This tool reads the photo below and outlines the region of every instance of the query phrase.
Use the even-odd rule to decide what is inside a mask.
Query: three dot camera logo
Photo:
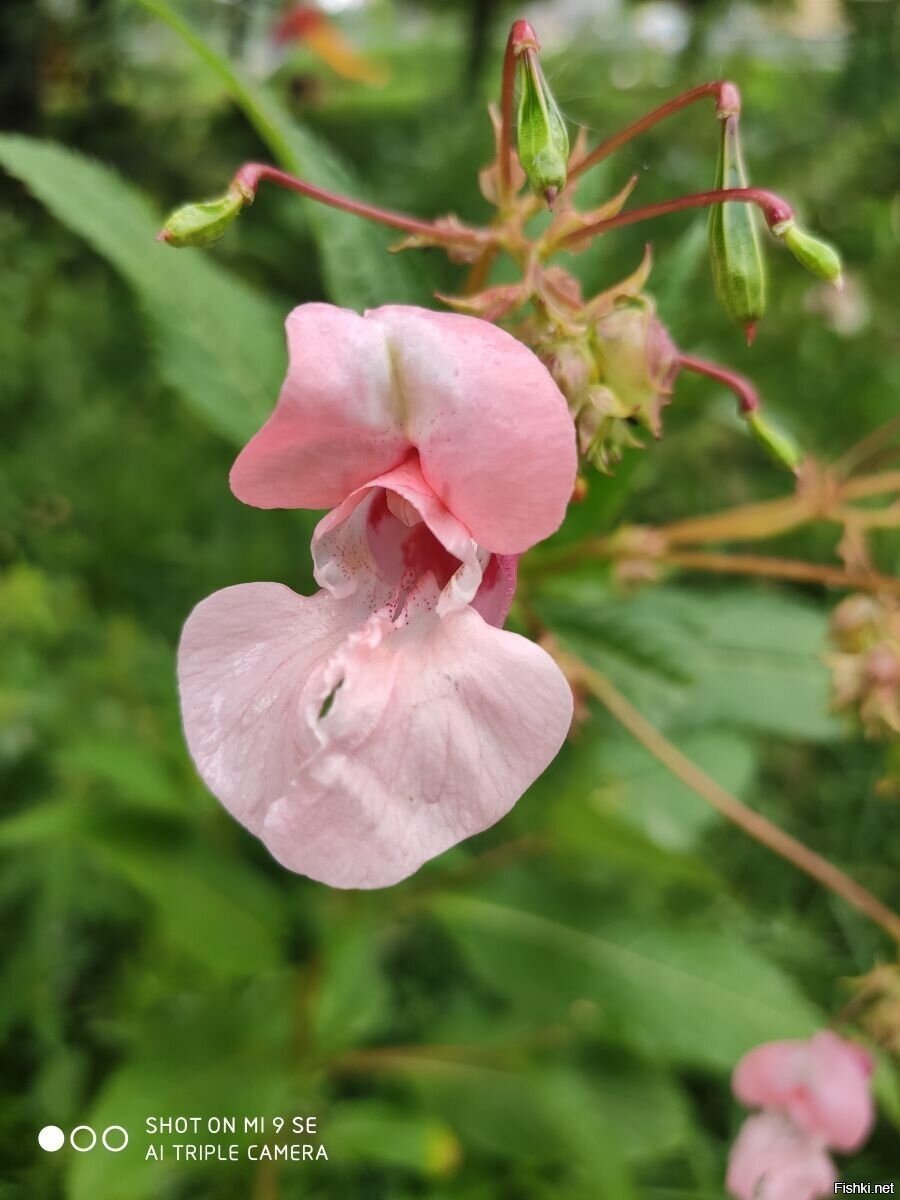
[[[99,1141],[104,1149],[113,1153],[118,1153],[125,1149],[130,1138],[124,1127],[117,1125],[112,1125],[103,1130],[99,1136],[95,1129],[87,1125],[80,1125],[73,1128],[68,1135],[68,1142],[73,1150],[84,1153],[94,1150]],[[38,1134],[38,1145],[46,1152],[55,1153],[65,1145],[67,1139],[64,1131],[59,1126],[49,1125],[42,1128]]]

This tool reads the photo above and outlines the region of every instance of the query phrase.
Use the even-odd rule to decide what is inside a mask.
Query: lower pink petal
[[[573,697],[555,662],[540,647],[517,635],[492,628],[470,609],[439,618],[433,613],[399,630],[382,620],[380,636],[372,629],[339,653],[340,664],[330,682],[341,680],[329,712],[319,722],[322,747],[307,761],[295,788],[271,807],[260,836],[286,867],[337,887],[373,888],[393,884],[415,872],[425,861],[497,822],[556,755],[570,725]]]
[[[729,1194],[737,1200],[816,1200],[833,1194],[833,1186],[837,1176],[832,1162],[819,1141],[805,1134],[780,1115],[773,1113],[762,1113],[745,1121],[731,1150],[726,1181]]]
[[[300,765],[317,746],[313,730],[297,719],[305,684],[316,666],[338,647],[360,619],[353,606],[341,606],[323,591],[308,599],[279,584],[265,582],[233,586],[215,593],[196,606],[185,624],[178,652],[179,689],[187,744],[202,779],[233,816],[258,834],[271,802],[294,787]]]
[[[428,610],[407,625],[396,627],[383,615],[366,616],[356,597],[337,601],[325,591],[306,599],[275,583],[258,583],[224,589],[200,603],[187,621],[179,650],[179,681],[187,742],[201,776],[225,807],[260,837],[284,866],[334,886],[368,888],[389,885],[413,873],[428,859],[498,821],[555,756],[568,730],[573,706],[569,687],[553,660],[531,641],[492,627],[470,608],[440,616]]]

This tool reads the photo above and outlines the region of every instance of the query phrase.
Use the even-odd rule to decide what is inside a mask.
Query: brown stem
[[[806,522],[823,514],[814,497],[802,493],[782,499],[746,505],[720,512],[686,518],[658,528],[668,545],[689,544],[722,541],[747,541],[764,540],[781,535]]]
[[[719,189],[688,195],[619,213],[612,217],[589,224],[566,235],[553,245],[554,249],[571,247],[588,238],[631,224],[688,209],[709,207],[727,201],[755,204],[761,211],[770,229],[793,219],[793,210],[787,201],[770,191],[755,187]]]
[[[737,799],[689,759],[631,704],[606,677],[551,644],[549,648],[570,680],[583,684],[607,709],[611,714],[654,758],[717,811],[752,837],[839,896],[882,928],[894,940],[900,942],[900,917],[865,888],[829,861]]]
[[[888,529],[894,530],[900,528],[900,503],[896,502],[886,507],[875,509],[848,507],[838,508],[834,514],[834,519],[847,526],[851,526],[859,530]]]
[[[900,415],[890,419],[868,434],[844,453],[834,466],[835,471],[842,475],[848,475],[885,449],[885,443],[889,443],[900,436]]]
[[[830,587],[879,591],[900,595],[900,580],[869,571],[849,570],[836,566],[816,564],[775,557],[752,556],[698,551],[675,551],[664,553],[659,561],[685,569],[778,578],[792,581],[818,583]]]
[[[260,182],[267,181],[329,206],[401,231],[412,235],[425,236],[432,240],[450,245],[483,245],[489,237],[486,231],[467,228],[446,229],[436,224],[335,194],[304,181],[286,172],[267,164],[247,163],[240,168],[234,178],[234,183],[251,199],[255,197]]]
[[[823,487],[806,488],[786,498],[741,506],[715,513],[688,518],[653,528],[667,548],[717,542],[759,541],[777,537],[813,520],[828,520],[843,524],[861,514],[864,522],[871,510],[850,510],[839,507],[841,501],[871,497],[900,491],[900,471],[888,471],[845,481],[839,488],[829,486],[826,475]],[[524,559],[521,565],[522,572],[537,576],[576,565],[586,559],[611,557],[615,548],[615,534],[611,537],[588,538],[571,545],[545,550]],[[875,518],[874,525],[882,522],[894,528],[893,507],[888,518]],[[894,587],[894,581],[888,580],[888,588]]]
[[[275,1162],[271,1160],[263,1160],[258,1166],[254,1176],[252,1195],[252,1200],[278,1200],[279,1195],[278,1176],[278,1168]]]
[[[900,471],[890,471],[848,480],[842,485],[840,493],[842,499],[860,499],[892,492],[900,492]]]
[[[716,110],[719,117],[739,115],[741,104],[738,88],[729,81],[713,81],[693,88],[659,106],[615,135],[605,140],[569,169],[569,182],[608,157],[623,145],[665,119],[708,95],[716,97]]]
[[[688,371],[709,377],[726,385],[738,398],[739,410],[743,415],[759,410],[760,405],[759,396],[754,386],[746,377],[725,367],[694,356],[681,354],[679,358],[680,366]]]
[[[471,295],[480,291],[486,286],[492,267],[498,252],[498,247],[494,245],[487,248],[472,265],[465,281],[462,291],[462,295]]]

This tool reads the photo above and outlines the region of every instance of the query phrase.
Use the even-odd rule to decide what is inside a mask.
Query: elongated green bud
[[[775,225],[771,231],[783,241],[795,258],[804,268],[817,277],[831,283],[839,290],[843,289],[842,266],[840,256],[834,247],[802,230],[792,220]]]
[[[764,314],[766,303],[766,287],[765,272],[756,224],[756,215],[753,204],[727,203],[714,206],[710,212],[708,231],[713,280],[716,294],[723,308],[730,318],[745,329],[748,343],[752,341],[757,323]],[[715,188],[745,188],[748,184],[740,146],[738,116],[731,114],[720,117],[721,137]]]
[[[745,418],[754,438],[774,461],[792,471],[796,470],[802,459],[802,454],[795,440],[785,432],[769,423],[758,410],[746,413]]]
[[[213,200],[185,205],[171,213],[156,239],[178,248],[207,246],[219,240],[247,203],[252,202],[252,196],[234,183],[223,196]]]
[[[551,205],[556,195],[566,185],[569,150],[569,139],[565,122],[545,78],[539,62],[537,50],[529,47],[521,52],[518,59],[519,86],[520,92],[517,127],[517,150],[519,161],[532,189],[538,194],[544,196]]]

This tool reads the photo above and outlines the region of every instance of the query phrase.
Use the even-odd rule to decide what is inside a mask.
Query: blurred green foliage
[[[152,242],[163,208],[220,189],[242,159],[271,157],[321,183],[422,214],[484,215],[473,179],[491,144],[482,102],[493,89],[500,46],[489,46],[491,72],[460,96],[465,40],[458,11],[416,15],[384,3],[345,20],[345,32],[391,67],[391,84],[377,91],[339,80],[299,48],[264,87],[244,80],[273,6],[247,5],[243,26],[213,3],[190,6],[205,39],[198,58],[163,22],[164,1],[47,6],[11,5],[20,52],[3,69],[3,123],[21,132],[0,135],[5,210],[0,218],[0,400],[4,432],[0,486],[1,917],[5,935],[0,1200],[384,1198],[690,1200],[721,1197],[725,1152],[740,1115],[728,1094],[729,1067],[754,1042],[810,1032],[848,1001],[847,981],[888,950],[876,929],[717,818],[598,711],[505,822],[386,893],[340,894],[282,872],[196,780],[181,739],[172,668],[178,630],[191,605],[220,586],[264,578],[311,590],[307,548],[314,514],[251,511],[230,497],[226,476],[235,448],[273,404],[285,362],[279,322],[293,303],[322,296],[350,306],[424,299],[459,278],[437,255],[387,257],[385,238],[353,219],[267,192],[214,252],[171,252]],[[831,457],[897,411],[895,140],[900,102],[891,80],[892,5],[849,3],[840,62],[821,68],[807,44],[770,25],[779,53],[712,52],[698,33],[678,58],[621,35],[603,40],[580,31],[549,60],[552,83],[568,117],[607,133],[680,87],[727,72],[745,96],[744,145],[753,180],[791,196],[809,223],[843,248],[857,308],[853,322],[826,308],[823,292],[770,244],[771,307],[752,353],[716,307],[704,254],[705,219],[670,218],[653,229],[659,309],[681,344],[752,372],[772,410],[818,455]],[[900,847],[896,802],[874,795],[883,755],[828,714],[824,598],[811,589],[685,580],[623,598],[597,569],[536,579],[531,600],[548,624],[611,678],[713,777],[896,903]],[[597,477],[557,540],[782,493],[785,479],[747,440],[714,386],[684,379],[660,443],[630,457],[614,480]],[[144,1163],[145,1116],[316,1114],[330,1162],[298,1165]],[[598,197],[639,169],[641,202],[709,186],[716,163],[712,113],[693,110],[626,149],[591,180]],[[887,1181],[896,1167],[897,1080],[884,1064],[880,1130],[844,1177]],[[125,1124],[133,1142],[122,1155],[38,1152],[37,1128]],[[611,282],[638,261],[644,229],[612,235],[572,262],[587,287]],[[831,553],[836,534],[818,529],[782,538],[778,549],[811,556]],[[900,566],[899,546],[885,535],[876,545],[884,571]],[[241,72],[210,48],[231,39]]]

